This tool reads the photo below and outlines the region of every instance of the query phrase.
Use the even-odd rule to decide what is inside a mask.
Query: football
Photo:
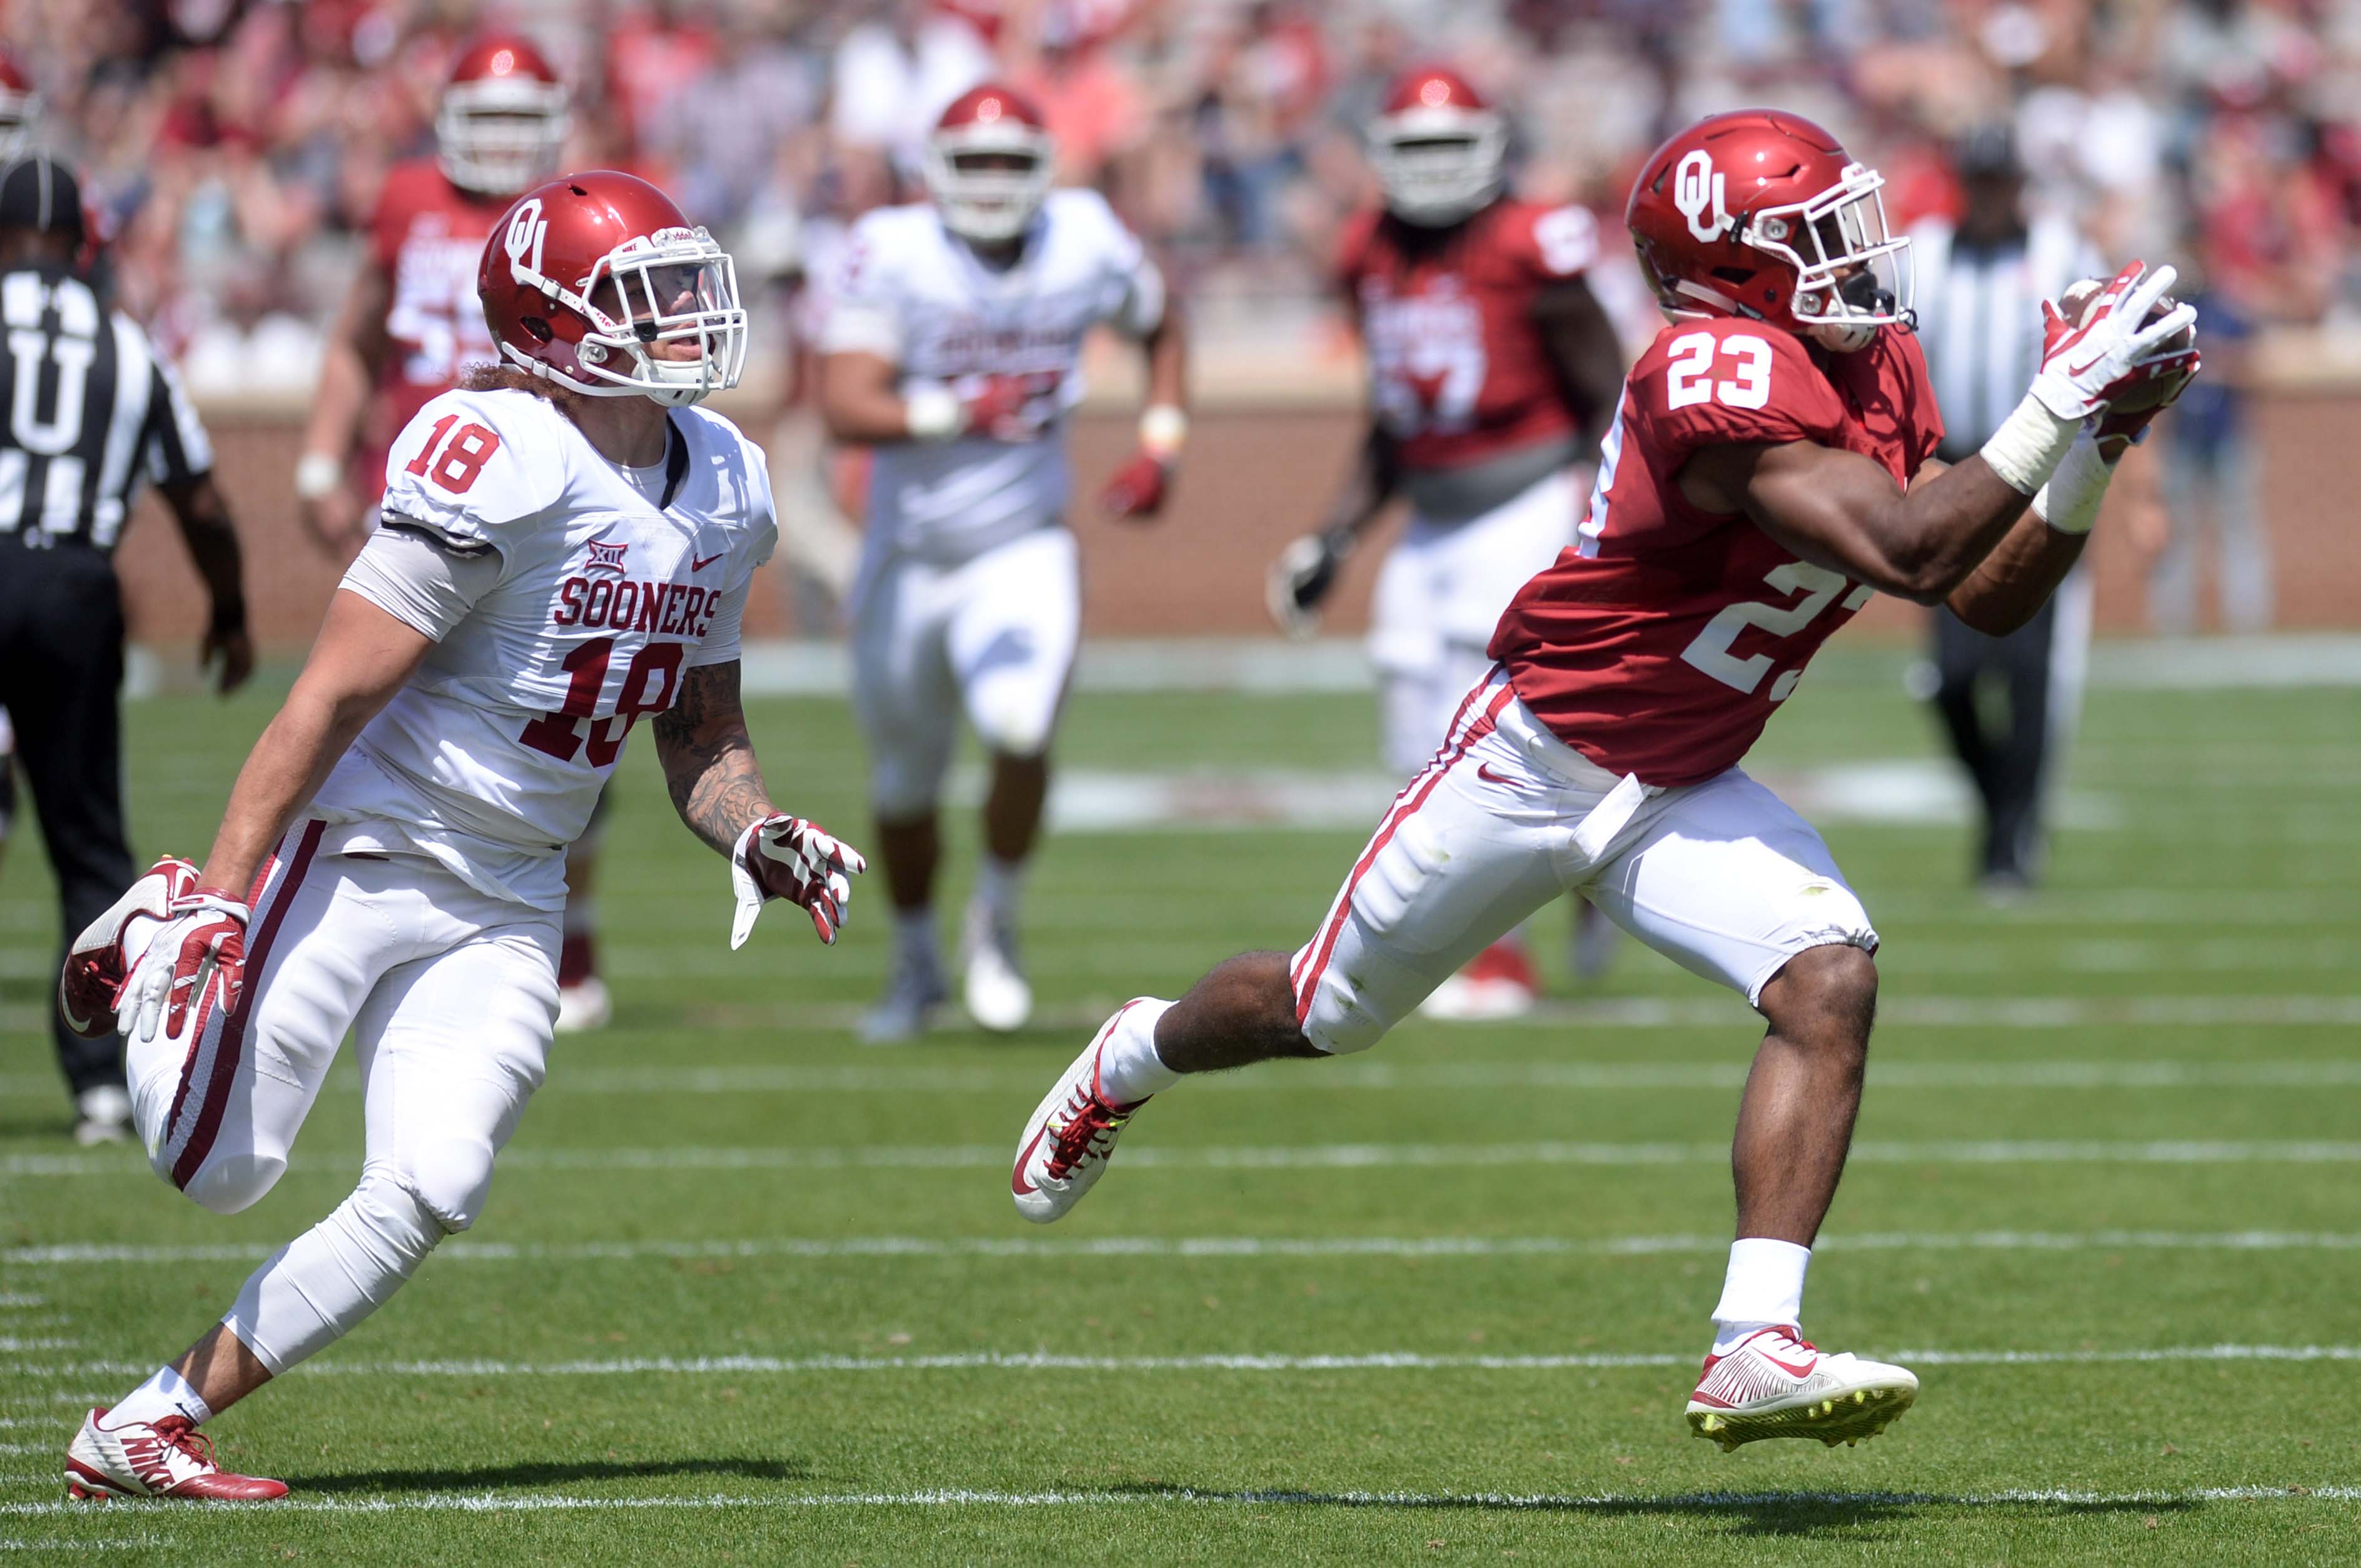
[[[2109,284],[2110,279],[2085,279],[2068,286],[2058,303],[2061,314],[2077,327],[2084,323],[2095,302]],[[2179,389],[2175,380],[2160,379],[2143,384],[2110,404],[2118,411],[2128,412],[2154,407],[2168,400]],[[2158,352],[2167,354],[2183,352],[2194,344],[2193,325],[2167,339]],[[2147,314],[2147,321],[2155,321],[2177,308],[2179,302],[2169,294],[2159,298]]]

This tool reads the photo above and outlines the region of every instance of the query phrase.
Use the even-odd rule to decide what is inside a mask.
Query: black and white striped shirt
[[[129,316],[107,308],[93,289],[62,267],[39,266],[0,274],[0,400],[7,413],[0,428],[0,537],[36,549],[71,543],[109,552],[116,543],[141,481],[180,485],[211,471],[211,444],[172,370]]]
[[[2045,217],[2000,243],[1973,245],[1958,237],[1948,222],[1931,222],[1913,231],[1910,255],[1915,274],[1919,335],[1946,431],[1938,455],[1955,463],[1976,452],[2021,401],[2039,367],[2043,342],[2041,302],[2055,299],[2074,280],[2108,272],[2094,251],[2068,221]]]

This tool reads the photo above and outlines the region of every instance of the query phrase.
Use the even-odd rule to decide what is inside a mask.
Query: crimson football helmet
[[[1504,118],[1463,76],[1444,68],[1414,69],[1399,79],[1368,132],[1368,154],[1382,188],[1388,211],[1407,223],[1440,228],[1461,222],[1490,203],[1501,190],[1509,131]]]
[[[670,198],[643,180],[620,171],[599,170],[564,177],[535,188],[514,203],[490,232],[479,267],[478,289],[489,327],[505,362],[591,397],[644,395],[666,406],[688,405],[737,385],[747,351],[747,318],[739,300],[732,260],[702,227],[692,226]],[[694,344],[695,357],[653,353],[662,345]]]
[[[1642,264],[1664,310],[1676,319],[1714,316],[1758,318],[1843,353],[1867,346],[1881,325],[1912,322],[1908,238],[1889,235],[1880,193],[1883,181],[1875,170],[1849,158],[1833,135],[1808,120],[1777,110],[1744,110],[1710,116],[1671,138],[1649,158],[1634,187],[1626,214]]]
[[[40,107],[38,93],[14,54],[0,47],[0,161],[13,160],[30,152]]]
[[[569,93],[544,56],[522,37],[498,34],[473,44],[459,56],[438,102],[435,128],[440,167],[453,184],[486,196],[511,197],[555,174],[570,127]]]
[[[986,82],[960,96],[947,108],[928,139],[924,163],[924,179],[948,228],[967,239],[988,244],[1004,243],[1022,235],[1046,199],[1054,174],[1054,147],[1039,111],[1023,96],[1004,86]]]

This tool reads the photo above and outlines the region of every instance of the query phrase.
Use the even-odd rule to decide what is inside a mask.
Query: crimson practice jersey
[[[1339,262],[1339,283],[1352,304],[1367,345],[1373,412],[1397,444],[1400,462],[1412,470],[1453,468],[1543,442],[1569,440],[1576,432],[1576,411],[1567,406],[1532,317],[1536,298],[1546,287],[1578,277],[1596,257],[1596,225],[1581,206],[1552,208],[1504,198],[1475,215],[1438,245],[1403,244],[1415,231],[1378,212],[1361,214],[1348,228]]]
[[[1811,442],[1871,456],[1905,485],[1935,449],[1942,429],[1921,349],[1908,331],[1888,326],[1858,354],[1813,353],[1793,334],[1754,321],[1716,320],[1676,323],[1662,332],[1630,373],[1617,418],[1602,444],[1596,485],[1576,543],[1523,587],[1504,615],[1490,644],[1522,700],[1565,742],[1602,767],[1667,787],[1702,781],[1740,762],[1821,643],[1871,598],[1872,588],[1796,557],[1745,517],[1701,512],[1680,494],[1675,477],[1693,451],[1715,444]]]
[[[370,257],[388,280],[387,349],[366,419],[354,478],[373,500],[382,485],[384,458],[397,433],[424,404],[455,385],[463,364],[497,359],[477,291],[478,269],[486,238],[508,203],[477,196],[453,184],[431,158],[401,162],[389,173],[369,224]]]

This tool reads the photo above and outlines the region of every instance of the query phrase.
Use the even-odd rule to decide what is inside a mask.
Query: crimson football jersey
[[[1578,421],[1552,369],[1532,312],[1542,290],[1580,276],[1597,256],[1596,224],[1579,205],[1552,208],[1504,198],[1433,243],[1403,243],[1406,236],[1425,235],[1378,212],[1363,213],[1349,225],[1341,252],[1337,279],[1355,311],[1367,347],[1373,413],[1397,443],[1402,466],[1414,470],[1452,468],[1532,444],[1572,437]]]
[[[365,420],[353,478],[372,500],[381,491],[385,456],[395,438],[422,407],[455,385],[463,365],[497,359],[477,291],[478,268],[488,235],[509,203],[504,199],[480,198],[453,184],[432,158],[396,164],[387,177],[369,224],[370,258],[388,279],[387,351]]]
[[[1504,614],[1490,644],[1522,700],[1566,743],[1608,770],[1668,787],[1702,781],[1738,762],[1797,683],[1809,658],[1872,594],[1839,573],[1800,560],[1744,516],[1702,512],[1681,494],[1675,477],[1696,449],[1719,444],[1808,442],[1869,455],[1905,485],[1934,451],[1943,430],[1922,352],[1911,333],[1891,325],[1857,354],[1814,353],[1791,334],[1758,322],[1718,318],[1667,326],[1631,369],[1616,420],[1602,443],[1596,484],[1575,544],[1523,587]]]

